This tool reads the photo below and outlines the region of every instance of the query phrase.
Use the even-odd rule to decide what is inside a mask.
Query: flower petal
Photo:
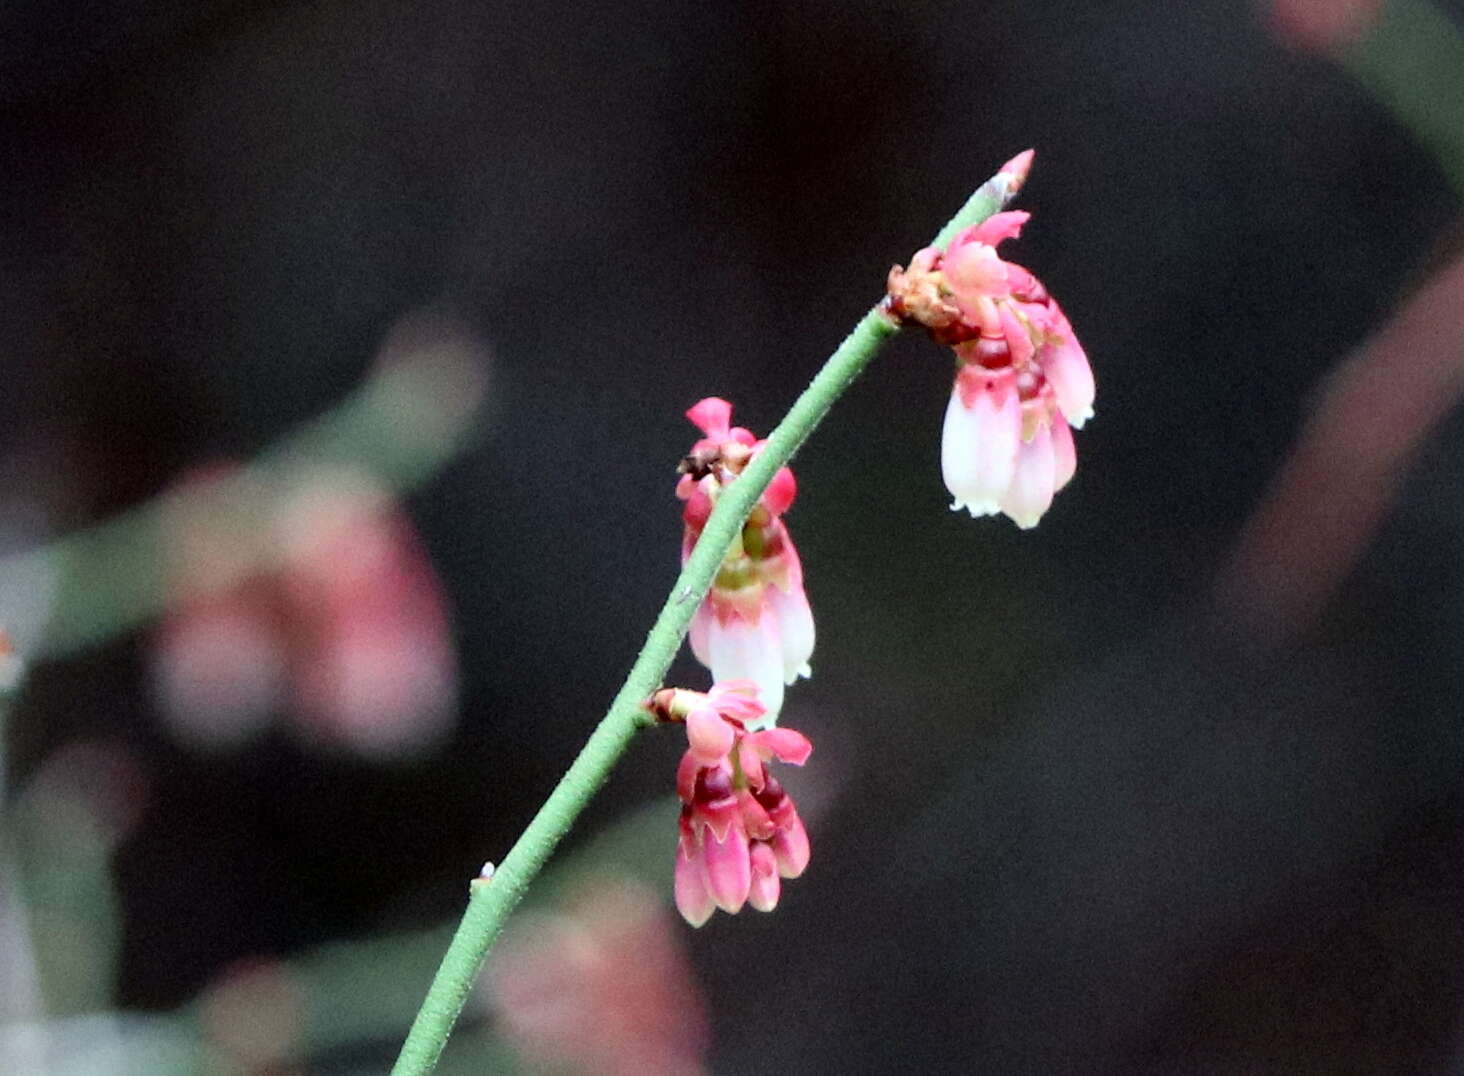
[[[813,744],[804,736],[795,730],[786,728],[770,728],[744,736],[744,742],[752,747],[764,757],[776,757],[779,761],[802,766],[811,754]]]
[[[800,817],[793,813],[792,822],[787,828],[779,830],[770,843],[777,861],[779,872],[783,878],[798,878],[805,870],[811,858],[811,850],[806,830]]]
[[[706,397],[685,412],[686,417],[706,434],[709,439],[718,440],[726,439],[731,434],[729,430],[732,406],[728,401],[715,397]]]
[[[1077,463],[1074,440],[1071,429],[1065,421],[1057,419],[1053,424],[1051,432],[1054,456],[1054,491],[1059,491],[1067,485],[1075,473]]]
[[[1023,529],[1034,527],[1051,504],[1055,490],[1056,466],[1050,427],[1045,425],[1039,427],[1031,440],[1020,445],[1012,482],[1001,502],[1001,510]]]
[[[966,509],[974,516],[993,514],[999,510],[1001,499],[1012,481],[1020,438],[1020,406],[1016,394],[1005,381],[962,371],[947,407],[942,438],[941,460],[944,481],[954,499],[953,510]],[[976,380],[969,405],[963,401],[961,378]]]
[[[800,677],[812,676],[809,661],[814,647],[815,629],[811,611],[804,589],[800,586],[785,591],[770,586],[765,593],[768,610],[778,621],[784,682],[791,684]]]
[[[708,626],[706,648],[713,679],[718,682],[737,679],[746,679],[755,682],[766,712],[764,720],[774,723],[781,707],[784,690],[783,662],[777,618],[765,614],[754,624],[740,616],[733,616],[724,623],[714,616]]]
[[[1039,352],[1038,361],[1047,380],[1052,388],[1061,412],[1071,425],[1079,429],[1094,415],[1095,380],[1088,358],[1066,318],[1059,313],[1054,330],[1063,337],[1062,342],[1047,345]]]
[[[760,841],[753,844],[750,851],[750,864],[752,878],[749,893],[749,903],[758,911],[769,912],[776,908],[780,895],[780,882],[775,854],[767,844]]]

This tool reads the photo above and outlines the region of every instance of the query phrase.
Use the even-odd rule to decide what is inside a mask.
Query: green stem
[[[1456,194],[1464,196],[1464,139],[1460,135],[1460,123],[1464,113],[1464,34],[1444,10],[1428,0],[1392,0],[1383,7],[1380,19],[1372,33],[1342,57],[1344,65],[1410,129],[1419,143],[1435,156]]]
[[[871,309],[838,347],[767,440],[766,445],[719,498],[627,678],[589,740],[491,877],[472,885],[468,905],[392,1070],[393,1076],[417,1076],[433,1070],[484,961],[510,912],[624,751],[637,728],[649,721],[641,705],[659,686],[727,550],[776,472],[788,461],[898,326],[877,306]],[[980,221],[1002,207],[1012,192],[1010,179],[999,173],[980,188],[937,237],[936,244],[945,245],[958,229]]]

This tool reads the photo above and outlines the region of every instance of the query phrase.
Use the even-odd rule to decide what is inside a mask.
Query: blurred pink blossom
[[[213,493],[229,469],[214,467],[184,479],[169,515],[175,599],[156,635],[153,650],[153,682],[166,716],[181,735],[214,748],[236,745],[266,725],[275,712],[286,708],[306,737],[373,755],[411,754],[441,737],[456,707],[456,673],[444,596],[413,528],[403,512],[378,484],[357,471],[321,469],[300,478],[284,496],[257,489],[255,504],[220,506]]]
[[[1357,44],[1374,28],[1380,17],[1383,6],[1382,0],[1269,0],[1266,10],[1269,27],[1278,40],[1293,47],[1319,53],[1331,53],[1343,50]]]
[[[305,1025],[306,998],[303,984],[297,981],[285,964],[270,957],[252,957],[235,961],[214,980],[203,996],[199,1011],[203,1028],[212,1046],[223,1055],[218,1062],[229,1061],[228,1071],[253,1072],[286,1072],[289,1060],[299,1054]]]
[[[532,1070],[603,1076],[691,1076],[701,1072],[709,1035],[704,1002],[664,907],[654,893],[637,883],[604,875],[585,878],[574,898],[558,912],[524,913],[511,921],[496,949],[486,977],[487,997],[503,1032]]]

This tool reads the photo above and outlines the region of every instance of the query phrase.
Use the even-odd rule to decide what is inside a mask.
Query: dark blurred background
[[[1441,394],[1361,551],[1307,615],[1276,626],[1256,585],[1245,602],[1214,595],[1239,539],[1333,373],[1424,279],[1458,211],[1448,170],[1346,55],[1286,38],[1263,9],[1239,1],[543,5],[80,1],[0,7],[0,529],[15,554],[234,472],[414,355],[454,357],[435,396],[368,429],[383,451],[444,410],[453,448],[404,480],[389,467],[290,475],[289,509],[269,508],[267,534],[178,510],[140,528],[130,555],[10,577],[10,627],[30,672],[5,727],[9,862],[0,930],[4,1071],[384,1071],[480,863],[501,857],[595,723],[675,576],[680,532],[674,465],[695,437],[684,408],[715,393],[764,434],[902,263],[1004,159],[1035,145],[1027,233],[1003,252],[1041,275],[1072,319],[1098,374],[1097,418],[1078,436],[1079,474],[1035,532],[950,514],[937,463],[950,355],[913,333],[894,341],[795,460],[801,497],[790,515],[820,630],[812,680],[791,691],[782,721],[815,739],[812,763],[789,781],[809,806],[814,862],[771,917],[748,912],[672,938],[701,986],[675,994],[712,1034],[668,1072],[1464,1072],[1464,432]],[[577,828],[570,853],[672,789],[677,735],[643,735]],[[238,564],[324,524],[339,523],[323,555],[210,589],[210,556]],[[86,581],[137,573],[150,610],[53,642],[94,608]],[[377,1024],[313,1041],[290,1013],[347,1014],[393,996]],[[492,1043],[506,1020],[489,1000],[465,1018],[486,1052],[463,1072],[513,1065]],[[349,945],[363,970],[316,997],[304,966]],[[675,827],[661,814],[646,874],[668,895]],[[1331,539],[1300,521],[1288,552],[1299,572]],[[164,1064],[133,1047],[178,1014]],[[1464,358],[1464,322],[1442,320],[1433,346]],[[263,1047],[228,1029],[221,1008],[265,1029]],[[242,974],[244,1000],[204,1003]],[[703,687],[705,673],[683,658],[676,682]],[[623,1071],[588,1054],[567,1071]]]

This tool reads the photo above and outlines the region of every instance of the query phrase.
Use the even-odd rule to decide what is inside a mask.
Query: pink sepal
[[[1002,304],[1000,311],[1002,331],[1010,350],[1014,366],[1019,369],[1031,361],[1035,352],[1035,347],[1026,327],[1019,321],[1009,304]]]
[[[775,757],[780,761],[801,766],[806,762],[812,751],[812,744],[806,737],[794,730],[786,728],[771,728],[747,735],[744,739],[744,743],[751,747],[764,759]]]
[[[735,731],[709,699],[706,703],[693,707],[687,714],[685,720],[686,730],[691,753],[702,766],[713,766],[727,756],[734,743]]]
[[[730,834],[742,829],[742,820],[740,806],[736,795],[729,795],[705,804],[694,805],[692,822],[694,830],[707,830],[716,842],[725,842]],[[704,834],[698,831],[698,836],[706,843]]]
[[[726,718],[738,720],[745,724],[756,721],[764,715],[765,707],[759,700],[757,683],[749,679],[736,679],[715,684],[708,693],[708,697],[713,706]]]
[[[975,242],[964,242],[958,237],[943,263],[943,276],[958,305],[969,318],[979,323],[981,318],[974,305],[982,298],[1005,297],[1011,292],[1005,264],[991,246]]]
[[[716,397],[706,397],[685,412],[686,417],[706,434],[707,438],[714,441],[726,439],[730,434],[729,430],[732,405],[726,400]]]
[[[788,511],[796,498],[797,486],[793,472],[787,466],[778,470],[761,497],[761,502],[775,517]]]
[[[748,737],[744,736],[737,746],[738,764],[750,787],[755,791],[761,791],[766,781],[766,770],[763,756],[747,741]]]
[[[677,794],[684,803],[689,804],[694,800],[695,782],[698,772],[701,767],[693,753],[688,750],[683,755],[678,767],[676,779]]]
[[[994,247],[1006,239],[1019,237],[1024,225],[1030,218],[1030,213],[1023,211],[1008,211],[994,214],[984,221],[965,230],[952,242],[952,250],[959,244],[978,242]]]

